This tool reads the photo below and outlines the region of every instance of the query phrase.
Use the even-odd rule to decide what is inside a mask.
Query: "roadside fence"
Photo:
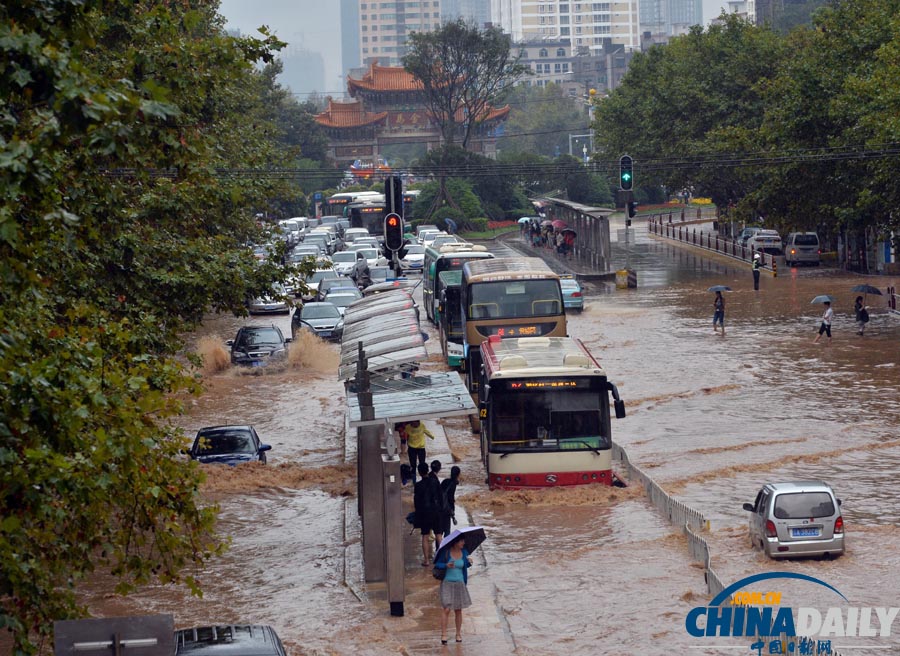
[[[648,231],[652,234],[677,241],[744,261],[750,263],[756,254],[761,255],[761,266],[777,273],[778,257],[774,255],[742,245],[731,239],[719,236],[716,231],[703,232],[702,228],[699,232],[695,226],[672,222],[673,216],[669,215],[652,215],[648,221]]]
[[[652,505],[674,525],[681,528],[687,538],[691,557],[703,564],[705,580],[709,594],[715,595],[726,587],[712,568],[710,550],[707,541],[699,534],[709,530],[709,522],[702,513],[671,496],[642,469],[630,461],[627,453],[622,446],[614,442],[612,448],[612,457],[623,464],[630,482],[638,482],[642,485]]]

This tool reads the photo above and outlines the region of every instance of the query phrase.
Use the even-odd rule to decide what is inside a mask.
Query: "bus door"
[[[463,323],[461,314],[460,289],[458,285],[443,287],[441,294],[441,299],[439,303],[440,330],[442,349],[449,366],[461,367],[463,359]]]

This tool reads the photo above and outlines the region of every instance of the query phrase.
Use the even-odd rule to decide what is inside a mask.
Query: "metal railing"
[[[720,236],[714,232],[704,232],[689,224],[673,223],[671,215],[653,215],[648,221],[648,231],[652,234],[677,241],[744,261],[750,263],[756,254],[760,254],[762,267],[777,271],[777,256],[740,244],[734,240]]]

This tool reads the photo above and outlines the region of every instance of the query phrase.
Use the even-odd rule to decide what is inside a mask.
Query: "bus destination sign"
[[[556,379],[532,379],[513,381],[507,381],[507,389],[511,391],[520,391],[546,389],[561,389],[584,388],[590,387],[590,379],[586,377],[582,378]]]

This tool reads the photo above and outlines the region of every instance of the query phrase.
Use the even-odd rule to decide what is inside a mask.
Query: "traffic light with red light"
[[[404,230],[402,217],[395,213],[391,213],[385,216],[384,223],[384,245],[392,251],[397,251],[401,249],[404,241],[403,236]]]

